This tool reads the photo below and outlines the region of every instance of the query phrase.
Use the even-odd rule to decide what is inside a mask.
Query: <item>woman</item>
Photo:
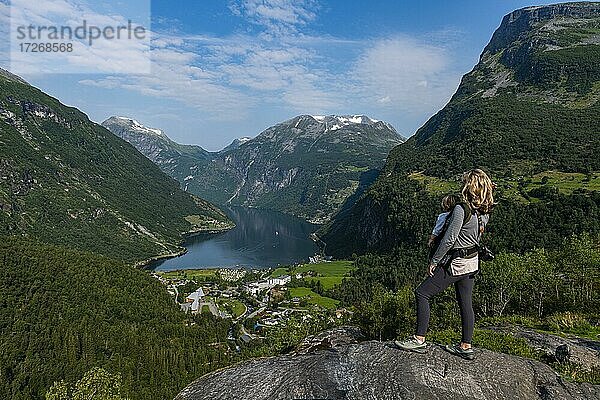
[[[463,178],[462,198],[464,202],[455,206],[450,215],[448,225],[440,243],[431,259],[428,271],[428,278],[415,290],[417,307],[417,326],[415,335],[404,341],[395,341],[396,345],[401,349],[424,353],[427,347],[425,339],[430,317],[430,308],[429,301],[431,297],[443,291],[453,283],[460,310],[462,325],[462,339],[460,344],[445,347],[449,352],[467,359],[474,359],[474,352],[471,345],[474,326],[474,314],[472,304],[472,294],[475,275],[479,269],[478,250],[479,240],[489,219],[489,215],[494,204],[492,191],[494,186],[486,173],[479,169],[475,169],[465,174]]]

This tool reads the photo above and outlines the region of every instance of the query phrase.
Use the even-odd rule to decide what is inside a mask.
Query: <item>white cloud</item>
[[[85,80],[81,83],[109,88],[125,88],[150,96],[176,100],[207,114],[208,119],[243,119],[257,108],[275,105],[292,113],[379,112],[389,116],[394,113],[415,114],[434,111],[447,100],[456,86],[460,74],[452,69],[451,59],[443,47],[430,44],[405,36],[375,40],[332,43],[327,47],[318,41],[263,40],[248,36],[237,36],[228,38],[192,37],[181,36],[177,39],[155,35],[153,39],[153,66],[151,75],[141,76],[108,77],[95,81]],[[329,62],[345,55],[345,50],[349,44],[358,55],[355,59],[345,60],[346,68],[330,67]]]
[[[109,26],[114,30],[127,25],[131,17],[115,14],[106,14],[92,10],[83,0],[57,0],[37,2],[26,0],[12,0],[9,7],[11,27],[10,41],[12,46],[10,55],[11,69],[19,74],[80,73],[123,73],[130,72],[141,73],[150,69],[149,51],[149,8],[147,12],[147,21],[139,21],[143,25],[133,24],[133,28],[138,27],[146,29],[146,39],[111,38],[97,37],[90,46],[89,35],[82,39],[68,35],[58,42],[46,38],[51,27],[63,32],[61,27],[68,27],[77,35],[76,31],[89,33],[92,27],[101,30]],[[51,40],[54,44],[72,45],[71,51],[24,52],[20,46],[28,43],[50,43]],[[35,29],[24,38],[20,38],[16,30],[18,26],[27,27],[34,25]],[[26,28],[25,32],[31,32]]]
[[[434,105],[439,105],[445,102],[456,87],[457,79],[460,75],[453,67],[453,62],[444,47],[430,44],[404,35],[392,38],[377,40],[368,47],[355,63],[350,74],[355,78],[355,84],[365,99],[370,99],[377,102],[383,106],[397,108],[403,112],[410,112],[419,113],[429,109]]]
[[[439,36],[434,33],[420,39],[401,35],[383,38],[356,40],[335,37],[306,35],[303,28],[317,18],[318,6],[313,0],[238,0],[230,4],[230,9],[236,14],[262,29],[258,34],[239,34],[223,37],[213,37],[206,35],[186,35],[173,31],[152,33],[151,50],[152,67],[150,74],[109,75],[96,79],[81,79],[81,84],[113,90],[127,90],[151,97],[175,101],[198,111],[200,117],[215,120],[245,120],[261,109],[274,108],[289,113],[372,113],[375,118],[388,118],[396,116],[430,114],[443,105],[455,89],[460,77],[444,40],[434,40]],[[128,53],[123,49],[99,47],[90,59],[73,58],[69,61],[82,67],[104,62],[100,59],[107,52],[123,51],[123,63],[128,61]],[[51,16],[55,13],[72,14],[75,10],[66,8],[67,0],[59,0],[63,6],[43,11]],[[108,21],[118,17],[104,16]]]
[[[299,28],[306,25],[317,17],[316,11],[319,6],[315,0],[235,0],[230,2],[230,10],[236,15],[244,18],[254,24],[263,27],[267,35],[281,36],[297,32]]]

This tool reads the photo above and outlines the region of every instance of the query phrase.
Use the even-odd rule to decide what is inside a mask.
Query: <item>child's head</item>
[[[455,194],[451,194],[443,197],[441,203],[442,208],[445,212],[449,212],[461,201],[461,197],[459,195]]]

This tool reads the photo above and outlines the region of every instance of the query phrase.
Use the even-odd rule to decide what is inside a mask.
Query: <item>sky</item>
[[[196,144],[213,151],[222,148],[238,137],[255,136],[268,127],[301,114],[324,115],[362,114],[391,123],[402,136],[410,136],[447,102],[456,89],[462,76],[471,70],[504,15],[517,8],[552,3],[509,0],[405,1],[393,0],[211,0],[95,1],[80,5],[86,0],[13,0],[14,4],[28,4],[27,17],[35,16],[43,21],[56,14],[67,20],[83,13],[97,20],[123,20],[132,13],[146,13],[151,33],[149,42],[134,50],[149,56],[149,70],[133,61],[136,55],[125,49],[95,47],[96,54],[69,61],[73,69],[35,66],[12,71],[65,104],[79,108],[94,121],[100,122],[112,115],[129,116],[148,126],[162,129],[172,140],[187,144]],[[93,67],[103,58],[103,51],[110,52],[113,61],[117,53],[119,66],[130,68],[126,73],[96,72]],[[0,33],[6,34],[10,7],[8,0],[0,0]],[[11,70],[10,58],[5,44],[0,50],[0,67]]]

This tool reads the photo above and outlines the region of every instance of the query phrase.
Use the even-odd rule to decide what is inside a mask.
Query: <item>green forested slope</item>
[[[94,367],[100,367],[120,378],[127,396],[132,399],[170,399],[193,378],[232,361],[226,345],[223,349],[218,343],[225,340],[229,323],[204,316],[192,318],[180,312],[163,286],[148,274],[134,268],[131,263],[181,250],[182,234],[190,231],[225,229],[231,222],[214,206],[181,190],[178,184],[129,144],[90,120],[77,109],[66,106],[16,77],[1,70],[0,79],[0,399],[42,399],[54,381],[75,382]]]
[[[200,375],[230,362],[231,358],[227,345],[208,345],[213,343],[226,341],[228,321],[214,319],[208,314],[192,318],[182,313],[162,285],[148,274],[123,263],[89,253],[80,253],[61,247],[33,244],[24,239],[6,238],[0,241],[0,373],[0,399],[43,399],[45,393],[54,381],[65,380],[71,383],[81,378],[85,372],[97,366],[115,374],[120,373],[124,390],[130,399],[170,399],[184,386]]]
[[[57,100],[20,81],[0,75],[0,235],[22,235],[50,243],[61,244],[126,260],[137,260],[175,251],[183,233],[191,230],[227,227],[227,218],[215,207],[180,190],[178,183],[165,175],[156,166],[129,144],[113,135],[103,127],[93,123],[80,111],[63,105]]]
[[[476,167],[485,169],[498,185],[497,198],[499,202],[491,221],[491,240],[499,249],[520,251],[538,246],[557,246],[564,236],[574,233],[600,230],[598,219],[600,206],[597,179],[600,163],[600,54],[597,43],[600,39],[600,3],[570,3],[561,5],[523,9],[507,15],[482,54],[479,64],[464,77],[456,93],[445,107],[435,115],[407,141],[392,150],[380,178],[351,209],[339,214],[321,233],[329,251],[337,255],[375,251],[387,252],[400,243],[415,244],[423,243],[438,211],[439,198],[446,192],[459,189],[461,173]],[[557,179],[539,177],[544,174]],[[568,173],[579,173],[576,178]]]

